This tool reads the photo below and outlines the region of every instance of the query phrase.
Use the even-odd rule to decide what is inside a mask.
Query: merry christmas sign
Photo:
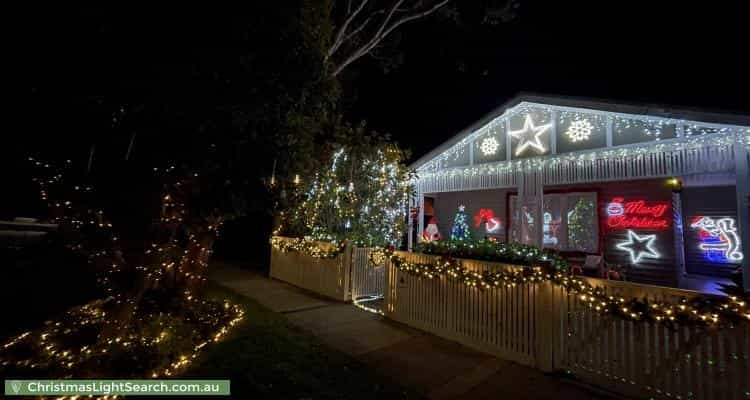
[[[616,197],[606,206],[607,222],[607,226],[612,229],[667,229],[670,225],[669,202],[648,202],[642,199],[637,199],[625,201],[624,197]]]

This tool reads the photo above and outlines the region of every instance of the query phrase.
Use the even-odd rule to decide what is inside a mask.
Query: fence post
[[[343,293],[344,301],[347,302],[352,300],[350,288],[351,288],[352,265],[353,263],[354,247],[351,243],[347,243],[343,254],[341,254],[342,260],[341,260],[343,271]]]
[[[555,307],[553,296],[553,287],[551,282],[541,282],[536,284],[535,331],[535,353],[536,367],[544,372],[550,372],[554,370],[554,340],[557,329],[555,323],[558,317],[555,312]]]

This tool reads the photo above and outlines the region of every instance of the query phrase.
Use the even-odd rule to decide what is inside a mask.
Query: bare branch
[[[348,27],[351,23],[364,8],[369,0],[362,0],[360,4],[354,11],[350,13],[347,11],[348,16],[336,34],[334,42],[331,46],[326,55],[326,60],[330,58],[338,49],[344,41]],[[350,0],[347,7],[351,7],[351,0]]]
[[[419,11],[424,3],[424,1],[418,1],[410,8],[400,8],[406,0],[397,0],[389,9],[386,16],[379,25],[377,30],[363,44],[358,46],[346,57],[339,64],[332,67],[329,77],[334,78],[346,67],[372,50],[388,36],[392,32],[405,23],[428,16],[448,4],[451,0],[443,0],[424,10]],[[360,8],[356,9],[347,19],[342,27],[337,34],[333,45],[326,56],[326,61],[345,43],[351,41],[355,36],[363,31],[375,15],[387,12],[384,10],[379,10],[372,13],[354,30],[348,34],[346,31],[356,15],[362,11],[363,4],[360,4]],[[393,20],[397,13],[405,13],[407,14]]]

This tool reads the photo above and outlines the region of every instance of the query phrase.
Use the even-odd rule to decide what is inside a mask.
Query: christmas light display
[[[339,243],[319,243],[315,241],[303,238],[290,238],[272,237],[270,242],[273,249],[282,253],[295,252],[299,252],[314,258],[321,259],[332,259],[337,257],[344,252],[347,242],[343,241]]]
[[[690,227],[699,230],[698,236],[700,241],[698,248],[704,252],[707,259],[714,262],[733,263],[739,263],[745,258],[741,250],[741,240],[738,234],[736,220],[730,217],[724,217],[716,219],[706,216],[697,216],[691,222]]]
[[[80,376],[111,367],[118,354],[134,354],[154,371],[125,371],[132,374],[147,374],[154,377],[172,376],[186,367],[207,345],[224,337],[230,328],[242,320],[244,312],[239,306],[198,299],[195,291],[205,279],[205,271],[211,250],[206,238],[215,238],[222,221],[216,216],[194,221],[182,244],[168,238],[149,242],[136,264],[126,263],[115,234],[103,211],[89,208],[86,204],[91,203],[92,187],[85,185],[66,185],[63,178],[69,161],[59,170],[49,164],[29,158],[32,165],[38,168],[39,176],[33,180],[39,185],[40,198],[48,203],[52,216],[69,249],[81,255],[97,269],[97,279],[104,289],[105,298],[72,309],[39,329],[21,334],[0,347],[0,365],[19,371],[43,371],[62,377]],[[187,178],[178,178],[165,186],[166,193],[161,198],[161,210],[154,224],[168,228],[181,226],[189,215],[185,190],[200,175],[192,171]],[[146,285],[142,295],[137,298],[131,296],[133,283]],[[195,333],[187,338],[181,333],[186,327]],[[162,171],[169,175],[176,172],[176,167],[169,167]],[[170,302],[159,301],[168,292],[170,296]],[[125,287],[121,287],[122,273],[126,279]],[[169,292],[170,285],[175,285],[176,293]],[[163,172],[155,167],[156,174]]]
[[[589,139],[593,131],[594,127],[587,119],[581,120],[573,121],[568,128],[564,134],[573,142],[585,141]]]
[[[441,240],[442,238],[437,225],[437,220],[435,217],[431,217],[426,228],[425,229],[422,235],[422,239],[425,241]]]
[[[522,154],[530,147],[540,154],[546,153],[547,149],[541,141],[541,136],[547,132],[552,127],[551,123],[538,126],[535,126],[530,114],[526,114],[523,128],[519,130],[513,130],[509,132],[511,136],[519,140],[519,141],[516,147],[515,155],[518,156]]]
[[[289,228],[291,232],[276,228],[274,235],[284,233],[291,236],[310,236],[312,240],[340,243],[346,241],[367,246],[380,246],[399,243],[406,228],[408,195],[411,187],[409,183],[411,172],[403,165],[404,153],[394,145],[385,144],[378,146],[365,146],[361,148],[342,147],[332,153],[329,166],[317,171],[307,183],[301,185],[299,202],[293,203],[288,211],[281,214],[283,227]]]
[[[453,240],[467,240],[471,238],[471,234],[469,226],[467,222],[468,217],[465,211],[465,206],[461,204],[458,208],[458,211],[455,216],[453,224],[451,228],[450,239]]]
[[[662,257],[655,247],[656,235],[654,234],[644,235],[640,236],[631,230],[627,230],[627,240],[616,244],[615,248],[628,252],[632,264],[638,264],[644,258],[658,259]]]
[[[499,147],[498,141],[493,137],[488,137],[483,140],[480,146],[482,153],[486,156],[490,156],[496,154]]]
[[[651,154],[666,153],[676,154],[698,148],[709,147],[718,148],[730,146],[737,142],[750,149],[750,130],[745,127],[704,123],[672,118],[662,118],[645,115],[627,114],[526,102],[522,102],[490,121],[483,127],[478,129],[418,168],[420,178],[490,175],[512,171],[551,168],[559,168],[562,163],[572,169],[580,168],[585,163],[591,163],[595,160],[609,160],[613,162]],[[525,112],[530,119],[529,113],[535,112],[545,114],[558,113],[558,125],[568,126],[576,121],[587,120],[593,127],[589,141],[593,141],[595,136],[611,130],[613,134],[613,140],[611,144],[601,141],[600,147],[637,143],[647,141],[652,142],[632,146],[617,148],[603,148],[596,150],[576,150],[573,154],[568,153],[522,160],[506,161],[479,164],[474,166],[469,165],[466,148],[469,144],[481,139],[490,128],[506,126],[510,119],[520,112]],[[503,130],[499,128],[500,142],[504,139]],[[640,137],[628,137],[630,133],[642,135]],[[674,130],[676,126],[684,127],[684,130]],[[722,169],[722,165],[715,165],[713,169]],[[529,146],[536,144],[532,137]],[[449,159],[461,162],[444,162]],[[675,176],[678,171],[667,173]],[[669,138],[669,144],[663,141]],[[613,167],[613,171],[621,170]]]
[[[494,215],[494,211],[491,209],[486,209],[482,208],[475,214],[473,218],[475,227],[480,227],[483,221],[485,226],[485,231],[488,233],[495,233],[499,232],[502,228],[502,222],[501,218]]]
[[[750,303],[747,298],[732,296],[718,300],[711,296],[683,299],[675,303],[637,298],[628,299],[609,293],[603,286],[594,287],[583,278],[571,274],[564,259],[550,255],[532,246],[481,241],[473,242],[436,242],[427,244],[421,249],[427,254],[437,254],[441,256],[434,261],[426,263],[408,261],[394,252],[392,248],[386,249],[391,265],[399,271],[422,279],[448,279],[479,290],[488,290],[549,282],[565,289],[569,295],[575,296],[594,311],[633,321],[648,321],[673,327],[678,325],[689,326],[707,326],[715,328],[732,327],[739,323],[750,323]],[[488,259],[486,254],[492,254],[491,261],[516,264],[518,268],[497,272],[486,271],[482,272],[470,271],[462,266],[463,261],[457,257]],[[546,270],[538,265],[552,264],[552,270]]]
[[[670,216],[666,215],[669,208],[669,204],[665,202],[660,202],[648,204],[643,200],[636,200],[625,202],[623,197],[616,197],[608,204],[606,209],[607,217],[607,227],[614,229],[625,229],[629,228],[640,229],[664,229],[669,227]]]

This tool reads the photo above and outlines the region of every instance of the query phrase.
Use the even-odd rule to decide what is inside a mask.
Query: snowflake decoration
[[[489,137],[484,139],[480,145],[480,149],[483,155],[488,156],[494,155],[497,152],[499,145],[498,141],[493,137]]]
[[[565,133],[573,143],[574,142],[584,141],[589,139],[593,131],[594,127],[587,119],[581,120],[573,121]]]

